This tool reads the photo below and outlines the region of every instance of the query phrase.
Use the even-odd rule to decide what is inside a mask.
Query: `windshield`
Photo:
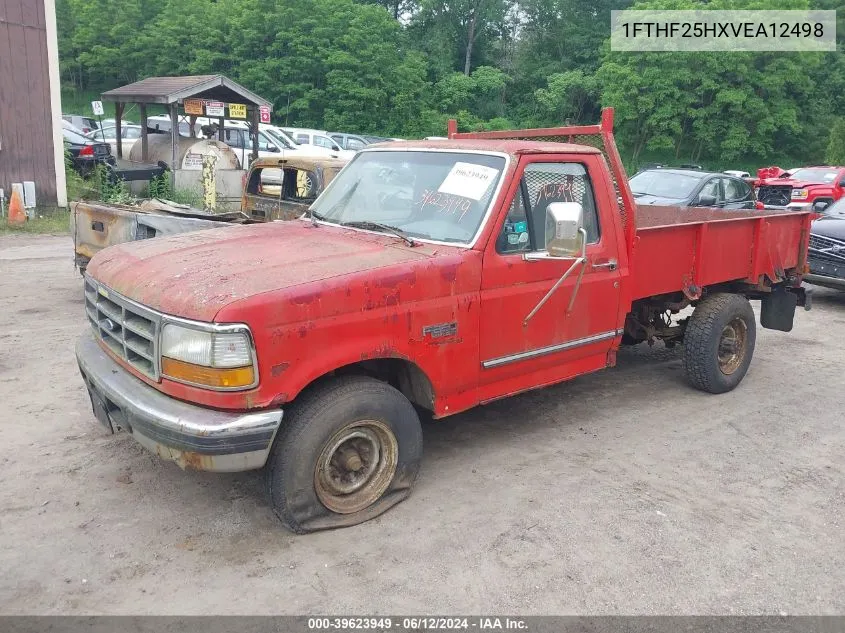
[[[681,199],[688,197],[700,182],[700,178],[676,173],[655,170],[643,172],[634,176],[630,181],[630,187],[633,193],[639,195],[650,195],[658,197]]]
[[[841,198],[841,199],[825,208],[821,213],[822,215],[827,216],[841,218],[845,218],[845,197]]]
[[[282,147],[286,149],[294,149],[296,144],[296,143],[278,131],[272,128],[266,128],[264,131],[267,135],[276,141]]]
[[[447,242],[468,243],[472,241],[484,218],[505,167],[505,159],[500,156],[485,154],[412,150],[408,151],[366,151],[359,153],[312,205],[311,210],[318,219],[338,224],[373,222],[397,228],[411,237]]]
[[[805,169],[799,169],[791,173],[789,178],[794,180],[827,183],[832,182],[836,179],[837,172],[836,170],[813,168],[807,168]]]

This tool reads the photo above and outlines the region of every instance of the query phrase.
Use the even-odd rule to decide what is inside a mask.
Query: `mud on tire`
[[[285,415],[265,469],[265,483],[274,512],[289,529],[299,534],[354,525],[376,517],[409,496],[418,473],[422,452],[422,432],[418,416],[413,406],[400,392],[384,382],[364,376],[347,376],[330,379],[303,394]]]
[[[686,328],[683,347],[683,363],[687,379],[695,388],[712,393],[722,393],[732,390],[741,382],[747,371],[752,358],[756,339],[756,318],[749,302],[744,296],[730,293],[718,293],[705,297],[696,307]]]

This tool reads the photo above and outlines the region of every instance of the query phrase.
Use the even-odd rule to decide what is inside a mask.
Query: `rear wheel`
[[[694,387],[712,393],[722,393],[732,390],[741,382],[747,371],[752,358],[756,339],[756,319],[749,302],[745,297],[737,294],[719,293],[707,297],[699,303],[689,321],[684,334],[684,349],[683,353],[684,367],[687,378]]]
[[[295,532],[302,533],[354,525],[376,517],[409,496],[418,472],[422,453],[422,434],[419,419],[411,403],[398,391],[386,383],[362,375],[330,379],[304,395],[286,414],[265,470],[266,485],[274,511],[286,526]]]

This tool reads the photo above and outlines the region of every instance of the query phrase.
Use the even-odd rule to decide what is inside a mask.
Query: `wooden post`
[[[225,133],[224,129],[225,125],[225,121],[224,117],[220,117],[218,121],[219,127],[218,134],[218,138],[220,141],[225,143]]]
[[[256,160],[259,156],[259,139],[258,135],[259,129],[259,111],[257,106],[253,105],[250,114],[250,128],[252,132],[252,160]],[[245,166],[248,170],[249,165]]]
[[[115,102],[115,122],[116,144],[117,154],[118,158],[123,158],[122,147],[122,126],[121,121],[125,105],[123,102]]]
[[[139,104],[139,108],[141,128],[141,137],[142,155],[141,160],[144,164],[148,162],[148,141],[147,128],[148,122],[147,117],[146,104]]]
[[[196,114],[189,116],[189,126],[190,124],[189,137],[192,138],[196,138],[196,133],[195,129],[197,118]]]
[[[178,103],[172,103],[169,107],[170,111],[171,127],[171,162],[170,166],[171,172],[171,178],[172,188],[175,193],[176,187],[177,155],[179,140]]]

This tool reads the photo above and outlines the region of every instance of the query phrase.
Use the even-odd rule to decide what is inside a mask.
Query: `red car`
[[[816,166],[797,169],[789,174],[777,167],[763,168],[759,170],[755,189],[758,200],[768,207],[782,207],[799,210],[813,209],[816,203],[820,203],[814,210],[819,210],[845,196],[845,166]]]

